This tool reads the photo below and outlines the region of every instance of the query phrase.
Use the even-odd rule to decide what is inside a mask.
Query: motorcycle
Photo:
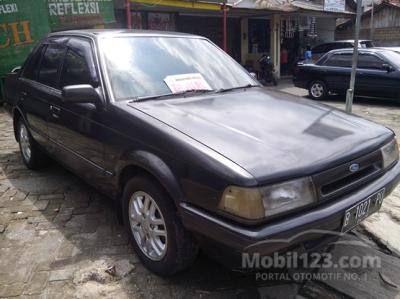
[[[266,83],[271,83],[275,86],[279,85],[278,84],[273,63],[272,62],[271,57],[264,54],[258,59],[259,66],[260,64],[259,81],[264,85],[268,84]]]

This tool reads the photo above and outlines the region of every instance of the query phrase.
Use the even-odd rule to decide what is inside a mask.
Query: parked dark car
[[[325,43],[320,44],[312,48],[312,53],[313,61],[317,61],[319,59],[325,54],[333,50],[349,48],[354,48],[354,44],[355,44],[354,40],[339,40],[341,41],[336,41]],[[359,48],[370,48],[374,47],[373,41],[369,40],[360,40],[359,43]]]
[[[400,54],[391,50],[377,49],[362,49],[359,52],[355,86],[355,94],[361,96],[385,98],[394,98],[398,99],[400,95]],[[312,99],[319,100],[325,98],[329,92],[341,94],[345,94],[348,89],[351,73],[353,49],[346,49],[344,50],[335,50],[330,52],[324,56],[315,64],[298,64],[293,78],[295,86],[309,90],[309,95]]]
[[[144,265],[160,275],[171,275],[189,266],[196,257],[199,247],[230,267],[241,261],[241,253],[252,251],[265,255],[310,241],[313,245],[321,241],[313,235],[308,235],[299,240],[267,245],[261,242],[277,238],[287,238],[314,228],[336,231],[348,231],[380,208],[383,197],[388,195],[399,182],[398,148],[393,132],[385,127],[308,100],[265,89],[247,72],[220,49],[203,37],[174,33],[162,33],[147,31],[92,30],[52,33],[37,46],[20,70],[6,77],[6,105],[14,120],[15,138],[19,142],[23,161],[29,169],[42,167],[49,155],[113,199],[120,208],[135,250]]]

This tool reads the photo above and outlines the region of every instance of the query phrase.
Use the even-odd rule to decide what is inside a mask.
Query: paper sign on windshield
[[[170,75],[165,78],[164,81],[170,89],[172,93],[176,93],[183,92],[190,90],[213,90],[200,73],[192,73],[190,74]]]

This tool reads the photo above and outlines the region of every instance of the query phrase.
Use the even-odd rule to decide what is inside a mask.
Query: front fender
[[[121,177],[126,169],[129,167],[133,167],[138,170],[141,170],[150,174],[157,179],[160,184],[164,187],[176,204],[177,204],[184,200],[184,196],[179,182],[174,174],[170,168],[161,158],[154,154],[150,152],[140,150],[138,151],[133,151],[125,154],[118,164],[116,170],[116,176],[118,183],[121,181]]]

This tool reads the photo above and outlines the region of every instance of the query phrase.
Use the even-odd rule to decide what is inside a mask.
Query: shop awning
[[[307,0],[228,0],[228,4],[232,6],[235,9],[244,9],[256,11],[268,11],[286,13],[313,13],[317,12],[323,14],[334,16],[341,16],[351,14],[355,12],[348,10],[338,12],[334,11],[328,11],[324,9],[324,0],[315,0],[311,1]],[[346,0],[347,4],[348,0]]]
[[[223,1],[213,1],[213,0],[201,2],[197,1],[172,0],[131,0],[131,2],[136,3],[147,4],[145,5],[163,6],[174,7],[190,9],[209,10],[220,11],[223,4]]]

